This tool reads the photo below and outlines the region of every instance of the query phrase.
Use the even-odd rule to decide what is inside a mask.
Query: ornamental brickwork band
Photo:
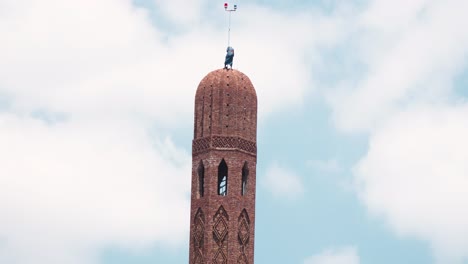
[[[256,143],[239,137],[229,136],[213,136],[211,137],[201,138],[193,141],[192,148],[192,153],[195,154],[200,153],[206,151],[210,149],[235,149],[243,151],[256,156],[257,150]]]

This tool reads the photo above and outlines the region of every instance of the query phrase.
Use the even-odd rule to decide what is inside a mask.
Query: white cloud
[[[175,23],[180,26],[193,26],[194,23],[200,23],[202,16],[202,8],[206,0],[191,0],[193,1],[175,0],[170,1],[164,0],[154,0],[160,12],[168,18],[171,22]],[[218,3],[217,8],[222,8],[222,3]]]
[[[292,105],[301,105],[306,94],[315,89],[316,83],[309,71],[314,67],[325,67],[319,59],[319,52],[321,47],[334,43],[340,39],[342,27],[344,22],[336,16],[325,16],[318,12],[310,11],[291,15],[287,13],[281,14],[270,9],[254,6],[249,6],[244,10],[240,10],[238,16],[238,27],[233,30],[233,45],[239,52],[239,59],[233,66],[239,65],[240,69],[245,69],[246,73],[255,73],[250,76],[256,88],[259,99],[259,107],[260,117],[272,112],[276,112]]]
[[[16,264],[43,263],[98,263],[98,249],[114,245],[129,249],[145,248],[157,242],[178,244],[186,240],[188,228],[188,189],[190,173],[189,156],[169,140],[157,141],[159,135],[149,135],[151,127],[172,128],[192,123],[193,97],[199,81],[211,70],[221,67],[224,57],[226,31],[224,27],[208,21],[202,13],[204,1],[193,1],[182,10],[176,10],[181,1],[155,1],[159,12],[178,26],[186,27],[175,35],[154,26],[146,10],[133,6],[131,0],[82,0],[78,1],[32,0],[6,0],[0,2],[0,96],[8,100],[8,113],[0,112],[0,157],[5,161],[0,170],[0,262]],[[239,15],[232,37],[236,50],[235,66],[251,77],[259,95],[260,117],[300,102],[311,82],[308,76],[308,64],[302,57],[336,38],[337,22],[331,18],[306,14],[283,15],[276,11],[247,4]],[[294,174],[280,168],[274,172],[283,174],[289,187],[272,185],[283,195],[288,195],[289,189],[301,194],[303,188]],[[38,112],[59,117],[58,122],[44,123],[36,118]],[[221,20],[225,15],[221,4],[220,13],[213,21]],[[303,34],[313,28],[314,34]]]
[[[193,109],[193,94],[199,82],[209,71],[222,67],[225,53],[226,35],[225,27],[204,22],[191,24],[190,29],[173,35],[153,26],[150,19],[144,9],[133,7],[128,0],[74,1],[47,1],[27,0],[25,5],[16,1],[7,0],[4,15],[0,16],[0,32],[5,40],[0,47],[0,84],[2,94],[13,97],[12,107],[17,111],[28,111],[39,108],[57,112],[92,115],[96,114],[121,116],[131,113],[147,116],[169,123],[182,119],[190,122]],[[336,27],[333,20],[322,17],[313,21],[312,26],[317,33],[313,36],[302,33],[310,29],[311,15],[286,16],[274,11],[250,5],[240,12],[232,36],[236,54],[234,65],[251,77],[261,99],[259,104],[261,116],[300,102],[310,83],[307,70],[310,65],[303,61],[303,55],[311,50],[310,45],[326,42],[333,38],[333,33],[323,34],[318,32],[334,32]],[[163,7],[160,11],[172,17],[175,4],[170,1],[156,1]],[[203,1],[194,1],[192,11],[203,5]],[[193,19],[209,19],[194,11]],[[213,21],[225,15],[221,4],[219,15]]]
[[[346,247],[341,249],[333,250],[327,250],[320,254],[307,258],[304,262],[304,264],[360,264],[360,259],[356,248],[352,247]]]
[[[261,182],[274,196],[281,198],[296,199],[303,195],[304,191],[304,188],[301,177],[294,172],[286,168],[282,167],[275,162],[269,166],[264,177]]]
[[[468,120],[468,105],[461,106],[420,108],[413,109],[396,116],[384,126],[371,136],[369,151],[356,168],[355,173],[361,197],[372,213],[382,216],[400,235],[411,236],[430,241],[441,263],[461,263],[461,257],[468,257],[468,193],[465,189],[468,185]]]
[[[159,140],[157,135],[149,135],[153,120],[174,123],[174,119],[186,116],[193,99],[189,96],[181,96],[173,89],[169,78],[172,71],[163,65],[168,48],[161,44],[161,33],[151,26],[144,10],[132,8],[130,1],[29,1],[2,1],[0,9],[0,32],[4,37],[0,46],[0,96],[7,97],[11,108],[0,116],[1,165],[0,173],[0,262],[16,264],[41,263],[97,263],[100,249],[116,246],[131,250],[150,247],[157,243],[178,245],[185,241],[188,230],[190,160],[188,155],[169,140]],[[54,124],[46,124],[29,117],[38,112],[65,117]],[[200,77],[190,71],[186,76],[187,84],[178,86],[188,94]],[[162,71],[161,75],[154,75],[152,69]]]
[[[349,23],[355,34],[349,35],[349,49],[354,53],[349,58],[364,69],[357,69],[354,76],[340,82],[337,89],[329,93],[327,98],[332,108],[334,123],[339,130],[347,132],[360,132],[370,135],[369,150],[356,167],[355,174],[359,187],[359,193],[371,212],[380,215],[401,235],[416,237],[431,242],[436,257],[440,263],[460,263],[462,258],[468,256],[467,242],[466,205],[468,198],[463,190],[468,184],[466,180],[467,171],[466,106],[459,104],[464,100],[455,96],[454,89],[455,77],[466,70],[466,59],[468,55],[468,28],[460,26],[468,23],[468,18],[463,10],[468,9],[468,2],[461,0],[437,1],[424,0],[404,1],[376,1],[369,1],[368,6]]]
[[[337,126],[344,131],[361,131],[365,132],[376,127],[401,108],[415,101],[424,102],[432,102],[445,99],[449,97],[453,79],[465,66],[464,58],[468,55],[468,28],[459,26],[468,23],[468,19],[463,11],[468,8],[468,2],[462,0],[436,1],[416,1],[372,1],[369,8],[360,15],[354,22],[350,22],[357,31],[352,37],[351,46],[355,55],[365,68],[363,76],[357,81],[343,81],[340,85],[340,89],[329,93],[329,100],[333,108],[333,117]]]
[[[144,129],[127,121],[96,120],[84,120],[71,121],[49,126],[40,121],[2,113],[0,117],[0,159],[3,163],[0,167],[0,238],[6,239],[6,245],[0,251],[0,263],[93,263],[96,251],[110,244],[131,249],[137,249],[151,246],[158,241],[162,243],[178,243],[185,240],[189,221],[189,204],[188,199],[190,170],[191,166],[188,153],[174,151],[174,147],[169,140],[159,141],[150,137]]]

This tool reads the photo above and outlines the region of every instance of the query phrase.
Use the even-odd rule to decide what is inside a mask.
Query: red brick
[[[194,137],[192,155],[192,178],[190,244],[190,264],[207,263],[221,263],[226,264],[245,263],[252,264],[254,259],[255,201],[256,179],[256,158],[257,98],[255,90],[249,78],[239,71],[220,69],[209,73],[200,83],[196,92],[195,103]],[[224,158],[228,168],[228,189],[226,197],[218,195],[218,166]],[[246,192],[242,196],[242,168],[247,161],[249,171]],[[204,166],[204,194],[202,198],[199,192],[199,180],[198,169],[201,162]],[[226,258],[226,262],[216,262],[217,252],[222,252]],[[226,213],[215,217],[222,205]],[[220,223],[215,231],[216,221],[225,222],[227,229]],[[197,216],[198,211],[203,211],[203,217]],[[203,258],[199,261],[195,260],[200,254]],[[219,237],[225,240],[216,241]],[[245,255],[245,262],[241,261]],[[223,236],[226,230],[228,235]]]

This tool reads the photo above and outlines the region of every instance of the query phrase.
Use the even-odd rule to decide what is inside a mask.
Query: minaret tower
[[[220,69],[207,74],[200,83],[196,92],[195,102],[194,136],[192,148],[191,224],[190,229],[190,264],[254,264],[254,240],[256,173],[256,158],[257,98],[255,90],[249,78],[241,72],[231,69]]]

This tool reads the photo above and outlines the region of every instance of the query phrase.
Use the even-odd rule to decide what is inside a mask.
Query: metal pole
[[[228,48],[230,45],[230,38],[231,24],[231,13],[233,12],[229,11],[229,22],[228,37]]]

